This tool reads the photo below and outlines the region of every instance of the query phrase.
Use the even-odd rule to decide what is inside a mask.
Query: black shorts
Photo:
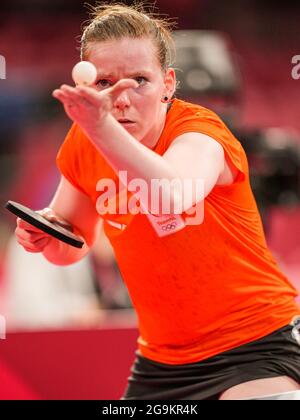
[[[218,399],[224,391],[236,385],[253,380],[281,376],[288,376],[300,384],[300,346],[292,335],[292,326],[288,325],[263,338],[246,344],[197,363],[174,365],[159,363],[148,359],[138,354],[133,365],[126,390],[121,400],[195,400]]]

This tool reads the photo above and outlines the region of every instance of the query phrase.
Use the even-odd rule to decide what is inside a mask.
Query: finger
[[[33,245],[34,245],[33,248],[38,249],[39,249],[43,250],[49,242],[51,240],[51,236],[46,236],[48,237],[43,237],[34,242]]]
[[[103,100],[103,93],[97,92],[94,88],[82,86],[77,86],[75,89],[81,97],[83,99],[84,99],[91,105],[99,107],[102,104]]]
[[[70,108],[77,106],[72,100],[61,92],[57,90],[52,93],[52,96],[59,100],[63,105],[64,106],[66,111]]]
[[[67,229],[73,231],[73,228],[71,224],[66,220],[59,216],[50,208],[45,208],[45,209],[36,212],[38,213],[47,220],[51,222]]]
[[[59,89],[57,89],[53,91],[52,96],[59,100],[64,106],[72,106],[79,105],[79,98],[76,99],[75,97],[70,95],[68,92],[65,92]],[[75,99],[76,100],[76,104],[75,101]]]
[[[20,218],[17,218],[17,228],[31,232],[40,232],[42,231],[29,223]]]
[[[89,102],[93,105],[99,106],[105,102],[105,98],[110,97],[112,101],[115,101],[122,92],[127,89],[132,88],[137,88],[139,85],[135,80],[131,79],[122,79],[113,86],[113,87],[106,89],[102,92],[98,92],[98,91],[90,87],[79,86],[75,88],[81,95],[83,97]]]
[[[61,101],[66,100],[67,98],[66,94],[61,90],[60,89],[56,89],[52,92],[52,96]]]
[[[17,228],[16,227],[15,234],[16,236],[19,241],[34,243],[42,238],[48,237],[50,236],[46,233],[41,231],[39,232],[32,232]]]
[[[134,89],[138,87],[139,85],[135,80],[131,79],[123,79],[118,82],[112,87],[108,89],[107,89],[105,93],[109,93],[109,94],[114,102],[123,91],[131,88]]]
[[[49,237],[43,237],[34,242],[23,240],[21,240],[18,238],[17,242],[22,246],[27,249],[36,250],[43,250],[47,244],[48,244],[51,239],[51,237],[47,236]]]
[[[71,95],[78,94],[76,87],[69,86],[69,85],[64,84],[60,86],[60,88],[54,90],[53,92],[60,92],[65,95]]]
[[[51,208],[47,207],[44,208],[40,210],[36,210],[36,212],[42,216],[55,215],[56,213]]]
[[[61,102],[65,104],[68,103],[72,103],[73,101],[73,97],[67,92],[60,89],[57,89],[53,91],[52,96],[53,96],[57,99],[61,101]]]
[[[34,232],[35,233],[31,233],[26,231],[20,231],[15,233],[18,239],[19,240],[33,244],[39,241],[41,239],[50,237],[49,236],[49,235],[43,232],[39,233],[41,234]]]
[[[71,224],[61,219],[59,219],[55,216],[48,216],[47,219],[49,221],[54,224],[54,225],[59,226],[72,232],[73,232],[73,228]]]
[[[37,246],[33,246],[30,244],[21,244],[26,251],[28,252],[35,253],[39,253],[43,251],[47,245],[48,241],[47,243],[44,243]]]
[[[72,101],[76,104],[88,105],[93,105],[91,102],[82,95],[80,89],[74,88],[67,85],[62,85],[61,90],[68,100]]]
[[[43,251],[41,250],[33,249],[29,247],[25,246],[23,246],[24,250],[31,253],[39,253]]]
[[[39,233],[43,232],[42,230],[25,221],[21,219],[17,224],[17,226],[16,230],[20,230],[32,233]]]

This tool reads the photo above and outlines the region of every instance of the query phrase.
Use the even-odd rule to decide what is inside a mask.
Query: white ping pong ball
[[[76,85],[92,85],[96,80],[97,76],[97,72],[96,68],[91,62],[87,61],[82,61],[80,62],[79,62],[73,67],[72,72],[72,77]]]

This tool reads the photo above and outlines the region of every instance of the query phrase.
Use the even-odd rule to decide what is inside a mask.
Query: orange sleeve
[[[183,134],[189,132],[196,132],[205,134],[212,138],[222,145],[226,155],[226,158],[240,171],[235,182],[241,181],[245,179],[245,175],[248,174],[248,165],[246,156],[243,147],[230,131],[223,121],[213,112],[204,108],[201,110],[193,111],[191,110],[187,113],[177,120],[170,133],[170,135],[167,141],[166,150],[174,140],[174,139]]]
[[[83,193],[88,194],[82,186],[80,181],[81,177],[80,143],[82,134],[81,130],[77,124],[73,123],[73,124],[57,154],[56,161],[57,166],[62,175],[76,188]]]

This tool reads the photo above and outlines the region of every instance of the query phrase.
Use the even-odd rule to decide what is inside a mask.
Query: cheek
[[[138,112],[143,115],[152,115],[152,117],[156,115],[160,110],[161,106],[161,97],[159,89],[155,88],[157,89],[152,89],[144,92],[137,96],[135,102],[137,109]]]
[[[163,84],[160,81],[156,81],[152,83],[151,82],[140,87],[137,92],[137,96],[139,96],[142,98],[147,98],[147,100],[152,102],[156,102],[161,98],[164,88]]]
[[[157,100],[152,100],[147,101],[147,100],[142,104],[141,105],[138,111],[139,114],[141,127],[142,127],[147,130],[156,125],[158,120],[159,120],[160,109],[160,105]]]

